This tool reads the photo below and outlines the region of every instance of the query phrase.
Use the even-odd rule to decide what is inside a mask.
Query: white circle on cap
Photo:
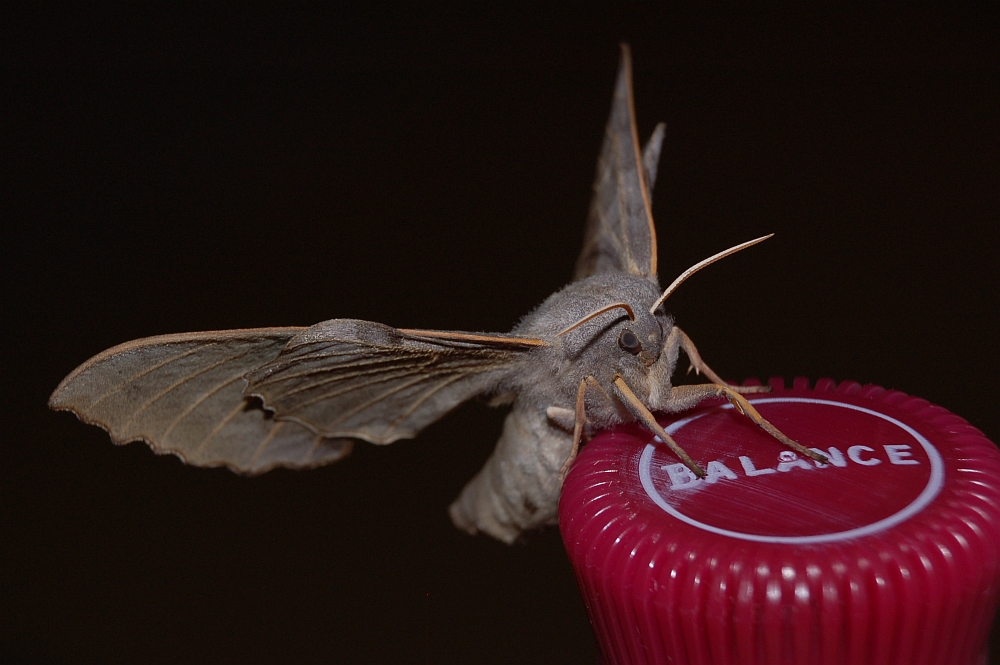
[[[938,451],[926,438],[904,423],[887,415],[867,408],[835,401],[810,398],[788,397],[771,397],[751,400],[754,404],[777,403],[808,403],[844,408],[868,414],[882,419],[902,429],[922,446],[930,462],[930,474],[925,487],[915,499],[905,507],[892,515],[864,526],[838,532],[806,536],[775,536],[738,532],[706,524],[682,513],[668,503],[654,486],[650,470],[653,453],[658,447],[652,442],[646,446],[639,460],[639,475],[643,488],[656,505],[677,519],[696,527],[717,534],[750,541],[770,543],[807,544],[842,541],[872,534],[891,528],[923,510],[938,494],[943,486],[944,474],[944,464]],[[664,429],[670,436],[690,423],[716,410],[711,410],[676,421]],[[723,409],[733,408],[730,403],[718,408]]]

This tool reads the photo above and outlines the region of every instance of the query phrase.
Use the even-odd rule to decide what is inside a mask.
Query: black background
[[[948,407],[998,441],[997,377],[998,45],[995,16],[963,10],[797,15],[728,10],[690,15],[633,3],[616,8],[414,11],[356,8],[349,14],[299,9],[187,8],[76,10],[44,6],[5,16],[0,28],[4,328],[0,662],[597,662],[596,647],[556,530],[511,547],[456,531],[445,508],[488,456],[504,413],[469,403],[412,440],[384,448],[362,445],[343,463],[309,472],[275,471],[252,480],[154,455],[142,444],[114,447],[102,431],[44,407],[60,378],[93,354],[128,339],[169,332],[314,323],[334,316],[362,318],[404,327],[504,331],[569,278],[578,248],[622,39],[633,45],[638,123],[645,138],[659,119],[669,124],[654,205],[662,282],[710,253],[771,231],[776,238],[699,274],[671,298],[670,307],[709,363],[726,377],[827,376],[893,387]]]

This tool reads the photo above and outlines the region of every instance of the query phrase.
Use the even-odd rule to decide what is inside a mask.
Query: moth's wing
[[[312,467],[338,460],[350,452],[352,441],[325,439],[295,423],[277,421],[256,402],[244,397],[245,373],[275,358],[286,343],[305,328],[275,328],[167,335],[128,342],[95,356],[66,377],[49,399],[50,408],[73,411],[82,421],[105,428],[117,444],[145,440],[157,453],[174,453],[190,464],[202,466],[226,466],[240,473],[257,474],[278,466],[301,468]]]
[[[643,170],[648,202],[652,205],[652,196],[656,179],[660,154],[666,126],[662,122],[657,124],[652,135],[648,140],[643,150],[642,157]],[[653,251],[655,255],[656,248],[654,243]]]
[[[275,410],[277,420],[298,422],[327,437],[354,437],[381,444],[412,437],[460,403],[474,396],[493,393],[523,355],[544,342],[510,336],[434,331],[402,330],[366,321],[337,319],[320,323],[294,337],[274,360],[249,373],[247,393],[262,398],[266,408]]]
[[[657,127],[644,153],[640,149],[635,121],[632,92],[631,61],[628,46],[622,45],[622,54],[611,111],[599,157],[582,250],[577,262],[574,279],[580,279],[598,273],[613,271],[631,273],[656,281],[657,269],[656,233],[651,212],[650,190],[654,181],[663,135],[663,125]]]

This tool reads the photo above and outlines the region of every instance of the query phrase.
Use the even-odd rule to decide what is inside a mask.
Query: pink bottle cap
[[[659,420],[669,434],[708,472],[699,480],[644,428],[629,424],[598,435],[585,446],[566,479],[560,503],[560,529],[606,663],[640,663],[773,665],[870,664],[985,665],[986,641],[1000,591],[1000,452],[967,421],[921,399],[869,385],[823,379],[813,389],[800,377],[789,390],[780,379],[771,379],[772,392],[749,397],[759,412],[785,434],[830,458],[825,466],[790,451],[720,400]]]

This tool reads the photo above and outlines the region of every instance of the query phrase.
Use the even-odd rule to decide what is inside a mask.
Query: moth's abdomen
[[[550,425],[544,413],[518,400],[504,423],[503,431],[494,451],[478,474],[467,484],[448,511],[456,526],[472,534],[482,531],[509,544],[513,542],[522,531],[556,523],[560,489],[559,472],[569,453],[572,441],[570,435]]]

